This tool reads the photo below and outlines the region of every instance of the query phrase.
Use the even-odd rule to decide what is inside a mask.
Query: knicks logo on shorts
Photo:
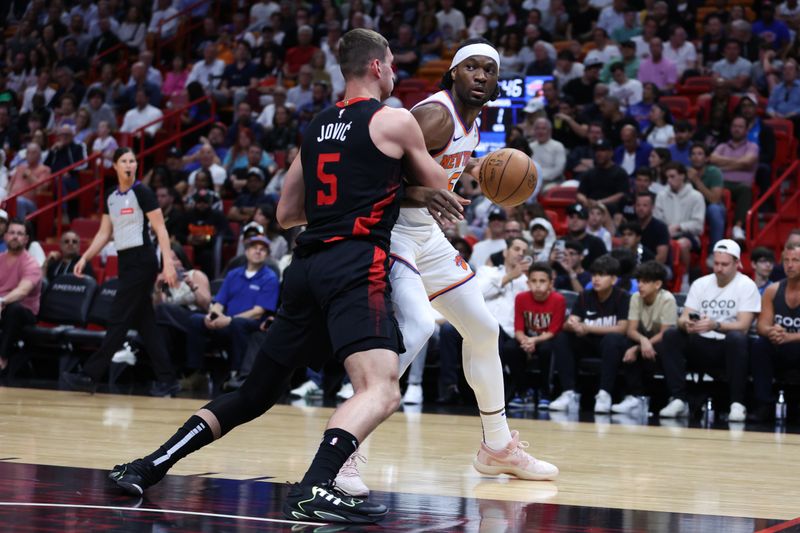
[[[460,254],[456,254],[455,259],[455,263],[456,265],[461,267],[464,271],[468,271],[469,268],[467,263]]]

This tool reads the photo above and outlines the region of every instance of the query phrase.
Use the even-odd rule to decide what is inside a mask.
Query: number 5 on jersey
[[[329,190],[325,191],[323,186],[317,192],[317,196],[316,201],[318,206],[329,205],[333,205],[337,199],[338,178],[335,174],[326,172],[324,168],[327,163],[336,163],[340,161],[340,153],[323,153],[319,155],[317,163],[317,177],[322,184],[327,185]]]

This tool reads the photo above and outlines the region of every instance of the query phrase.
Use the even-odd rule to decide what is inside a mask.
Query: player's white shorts
[[[437,297],[469,281],[474,275],[470,267],[448,240],[436,224],[421,226],[405,226],[396,224],[391,233],[390,280],[393,284],[396,278],[410,271],[420,276],[430,301]]]

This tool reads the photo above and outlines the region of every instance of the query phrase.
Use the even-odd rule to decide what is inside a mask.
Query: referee
[[[171,258],[171,248],[162,213],[152,191],[146,186],[135,180],[137,161],[131,148],[119,148],[114,152],[113,165],[117,174],[118,186],[106,199],[100,227],[90,246],[73,268],[75,275],[82,276],[86,265],[106,244],[113,237],[119,260],[119,284],[110,312],[108,328],[102,346],[83,364],[83,371],[78,373],[62,373],[63,382],[71,389],[93,392],[109,366],[114,353],[121,348],[129,329],[137,329],[150,356],[156,379],[149,391],[152,396],[172,396],[180,390],[169,356],[157,329],[151,297],[159,267],[155,248],[149,237],[148,220],[154,231],[163,257]],[[171,261],[163,261],[163,278],[173,288],[177,285],[176,272]]]

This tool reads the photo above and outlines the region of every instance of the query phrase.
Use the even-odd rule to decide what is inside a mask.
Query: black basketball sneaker
[[[356,524],[377,522],[387,514],[388,510],[386,506],[369,502],[363,499],[347,496],[336,488],[334,483],[330,482],[325,484],[305,486],[298,483],[293,485],[283,506],[283,512],[286,517],[296,520],[307,520],[325,522],[335,522]]]
[[[165,476],[151,463],[142,459],[136,459],[133,462],[115,466],[109,474],[109,479],[126,492],[132,495],[139,496],[143,494],[144,490],[157,483]]]

